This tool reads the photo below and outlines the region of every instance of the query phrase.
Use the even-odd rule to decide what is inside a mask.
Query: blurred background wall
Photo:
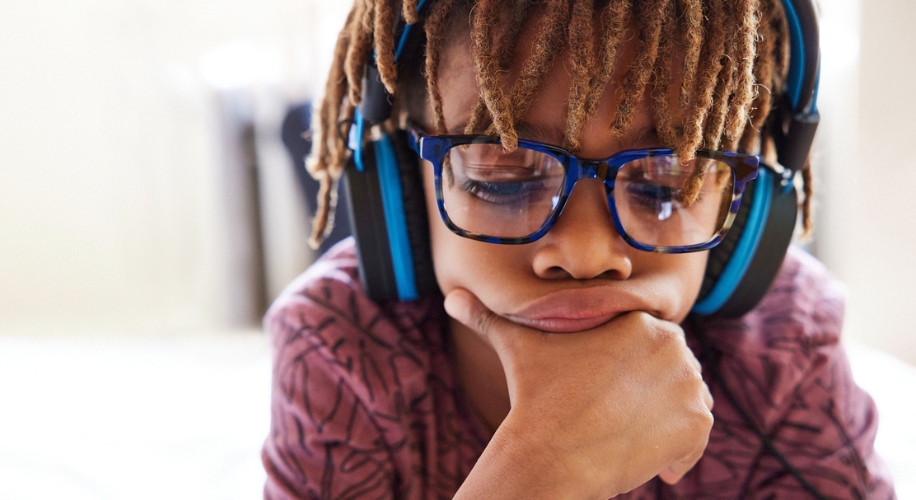
[[[319,92],[346,3],[315,0],[235,0],[216,3],[197,0],[40,0],[28,2],[3,2],[0,20],[0,332],[21,334],[174,333],[242,327],[256,323],[259,309],[308,264],[311,255],[306,247],[307,217],[279,137],[279,125],[287,106],[310,99]],[[916,46],[916,34],[907,27],[916,12],[916,3],[900,0],[871,0],[861,8],[856,0],[823,1],[824,66],[821,98],[823,119],[819,144],[818,229],[811,249],[849,286],[848,334],[916,364],[916,329],[908,316],[911,297],[916,296],[916,230],[909,192],[916,178],[907,154],[916,104],[908,88],[916,73],[910,48]],[[254,189],[256,207],[244,203]]]
[[[345,13],[341,2],[273,0],[213,2],[196,0],[44,0],[32,2],[3,2],[0,31],[0,332],[166,332],[248,326],[257,321],[258,303],[271,299],[311,258],[305,244],[307,221],[288,158],[279,140],[280,122],[288,105],[310,99],[319,84]],[[253,187],[260,190],[263,245],[252,245],[249,207],[239,196]],[[250,124],[256,124],[258,184],[241,185],[249,162],[240,149]],[[251,265],[263,260],[262,277]]]
[[[916,365],[916,326],[913,321],[913,299],[916,295],[916,219],[910,187],[916,183],[916,164],[908,158],[908,151],[916,131],[916,99],[913,94],[912,83],[916,77],[916,33],[911,28],[916,15],[916,2],[904,0],[871,0],[860,2],[830,0],[821,2],[824,20],[823,32],[824,58],[822,84],[822,127],[819,147],[818,226],[814,251],[848,287],[846,332],[855,338]]]

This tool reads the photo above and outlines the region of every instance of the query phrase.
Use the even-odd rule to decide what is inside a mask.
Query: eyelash
[[[631,183],[628,187],[641,186],[635,193],[634,200],[645,208],[654,209],[660,196],[653,197],[645,195],[650,190],[654,193],[664,193],[665,202],[669,202],[678,198],[674,193],[682,193],[684,190],[654,184],[644,183]],[[703,190],[697,193],[697,198],[694,203],[702,202],[704,197]]]
[[[530,193],[537,191],[538,188],[543,186],[543,182],[531,181],[494,182],[467,180],[462,185],[462,190],[469,193],[485,202],[497,204],[517,202],[527,198]],[[509,187],[516,188],[513,193],[504,193],[504,187]],[[494,199],[498,197],[502,199]]]

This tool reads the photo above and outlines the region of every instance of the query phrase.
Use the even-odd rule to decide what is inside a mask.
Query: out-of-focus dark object
[[[319,183],[310,176],[305,167],[305,160],[311,149],[312,143],[310,128],[312,107],[310,103],[291,106],[284,119],[281,132],[282,140],[291,158],[295,174],[306,203],[310,217],[316,212]],[[319,255],[344,238],[348,237],[351,233],[349,225],[349,216],[346,204],[339,201],[335,213],[334,229],[317,250]]]
[[[227,325],[235,327],[249,327],[259,324],[269,302],[267,290],[264,239],[261,211],[259,160],[256,137],[257,133],[253,100],[245,91],[227,90],[217,94],[216,104],[219,115],[220,173],[221,206],[220,212],[227,223],[224,244],[227,260],[225,266],[221,271],[227,283],[225,303],[222,310],[223,318]]]

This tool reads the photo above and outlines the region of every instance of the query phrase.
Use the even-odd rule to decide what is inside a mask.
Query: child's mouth
[[[645,309],[645,305],[634,296],[611,287],[595,287],[580,289],[570,289],[558,291],[538,299],[522,308],[518,312],[504,315],[515,323],[546,332],[555,333],[573,333],[593,329],[610,321],[619,315],[629,311]]]
[[[575,318],[553,317],[539,318],[535,319],[513,316],[507,317],[511,320],[522,325],[542,331],[552,333],[574,333],[592,329],[597,327],[611,320],[619,314],[613,314],[585,318]]]

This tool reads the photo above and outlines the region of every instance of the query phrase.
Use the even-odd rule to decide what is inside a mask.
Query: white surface
[[[259,450],[269,428],[270,351],[265,336],[254,331],[203,335],[139,338],[92,337],[88,338],[0,336],[0,500],[66,499],[70,500],[97,499],[260,499],[264,477]],[[850,357],[858,382],[872,393],[882,413],[877,448],[893,470],[900,500],[916,498],[916,457],[916,399],[912,398],[916,384],[916,369],[878,351],[851,342]]]
[[[847,340],[846,347],[856,382],[871,394],[879,410],[879,428],[875,448],[891,469],[895,482],[896,492],[900,500],[916,499],[916,367],[907,364],[894,357],[855,341]]]
[[[264,477],[259,457],[260,447],[268,432],[270,368],[268,343],[262,333],[240,332],[230,334],[138,339],[94,338],[90,339],[0,337],[0,500],[60,499],[260,499]]]

